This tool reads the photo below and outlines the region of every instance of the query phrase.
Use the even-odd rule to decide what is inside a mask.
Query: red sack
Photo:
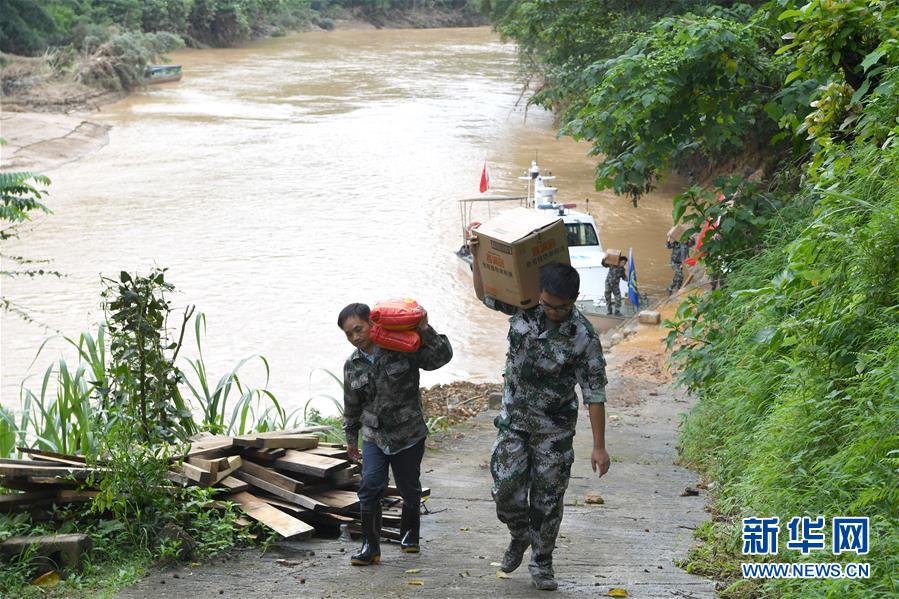
[[[398,331],[415,329],[426,312],[414,299],[405,298],[384,301],[377,304],[371,311],[369,320],[385,329]]]
[[[388,330],[375,323],[370,329],[369,336],[373,343],[384,349],[395,351],[408,353],[415,352],[419,349],[421,342],[419,334],[414,331],[404,331]]]

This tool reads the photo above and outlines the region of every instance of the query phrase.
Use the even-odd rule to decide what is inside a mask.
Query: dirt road
[[[682,572],[673,561],[684,556],[692,541],[692,530],[706,518],[704,496],[681,496],[686,487],[696,486],[696,474],[674,464],[678,414],[690,407],[687,398],[672,389],[661,366],[660,329],[642,326],[638,332],[617,345],[607,354],[610,374],[607,439],[613,463],[608,475],[599,480],[589,466],[591,439],[586,412],[580,415],[575,445],[576,455],[558,546],[554,556],[560,596],[583,597],[606,596],[612,588],[624,588],[630,597],[714,597],[714,582]],[[494,435],[492,419],[496,412],[488,411],[456,429],[452,439],[434,439],[423,464],[423,483],[433,489],[427,505],[432,513],[423,517],[421,555],[403,555],[396,544],[383,544],[381,565],[361,568],[349,566],[349,554],[357,548],[357,542],[323,539],[279,543],[267,553],[244,549],[205,565],[158,572],[116,596],[122,599],[233,597],[244,599],[283,597],[527,597],[545,594],[533,588],[525,565],[504,579],[497,576],[497,564],[507,542],[507,530],[497,521],[490,493],[491,480],[487,465]],[[587,494],[600,494],[605,501],[602,505],[585,504]]]

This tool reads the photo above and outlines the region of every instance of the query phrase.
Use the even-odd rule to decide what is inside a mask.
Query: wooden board
[[[248,460],[243,463],[242,472],[246,473],[276,485],[290,492],[301,492],[304,486],[301,482],[258,464]]]
[[[242,467],[244,462],[240,456],[231,456],[227,458],[226,468],[218,472],[214,480],[213,484],[217,484],[227,478],[232,478],[231,475],[236,471]]]
[[[77,466],[86,466],[86,460],[83,456],[63,454],[24,447],[17,447],[18,451],[31,455],[33,459],[37,459],[66,465]]]
[[[313,527],[293,517],[266,503],[248,492],[241,492],[230,495],[229,499],[238,503],[247,515],[274,530],[286,538],[295,537],[301,535],[310,535],[314,531]]]
[[[194,466],[196,466],[213,474],[213,478],[221,470],[226,470],[231,467],[229,463],[231,456],[223,456],[225,457],[212,458],[188,457],[185,461]]]
[[[203,438],[192,443],[190,448],[186,454],[172,457],[171,461],[187,460],[190,458],[194,458],[212,459],[225,456],[235,452],[232,437],[219,435]]]
[[[333,513],[312,511],[279,499],[275,497],[265,496],[256,496],[260,499],[280,509],[284,510],[307,523],[317,527],[326,527],[330,528],[339,527],[340,524],[346,524],[354,522],[354,518]]]
[[[340,512],[358,508],[359,504],[358,495],[354,492],[334,489],[310,495],[311,498],[324,504]]]
[[[246,491],[250,488],[249,484],[232,476],[227,476],[216,483],[219,486],[228,489],[232,492]]]
[[[242,470],[239,470],[234,473],[234,477],[247,483],[254,487],[258,488],[310,510],[327,511],[329,507],[304,495],[291,492],[284,489],[276,485],[254,476]]]
[[[245,458],[264,463],[269,463],[286,454],[287,449],[281,448],[262,449],[256,448],[240,448],[241,455]]]
[[[51,489],[47,491],[42,491],[19,493],[6,494],[0,495],[0,512],[19,510],[27,507],[40,500],[55,497],[56,491]]]
[[[335,487],[342,487],[361,482],[359,475],[361,468],[359,465],[355,464],[348,467],[331,473],[327,476],[327,480]]]
[[[348,457],[347,450],[338,448],[326,447],[318,447],[305,450],[305,452],[330,457],[337,459],[347,459]]]
[[[286,434],[282,432],[271,432],[269,433],[258,433],[250,435],[239,436],[234,438],[234,445],[241,447],[253,447],[261,449],[275,448],[292,449],[309,449],[317,447],[319,441],[318,437],[314,435],[296,434]]]
[[[299,473],[306,474],[322,478],[333,472],[349,466],[351,462],[294,450],[288,450],[284,456],[275,460],[273,464],[276,468]]]
[[[79,479],[87,478],[91,473],[100,472],[104,469],[93,469],[82,467],[77,467],[62,465],[51,465],[47,463],[42,463],[38,465],[33,461],[7,460],[0,460],[0,475],[12,477],[26,477],[31,476],[68,478],[73,477]]]
[[[214,482],[217,472],[214,474],[209,471],[189,463],[185,463],[181,465],[182,473],[186,476],[188,480],[196,482],[202,485],[209,485]]]

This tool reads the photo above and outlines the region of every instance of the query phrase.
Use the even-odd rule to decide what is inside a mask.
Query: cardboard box
[[[605,255],[601,263],[604,266],[618,266],[623,256],[622,251],[617,249],[607,248],[605,251]]]
[[[516,208],[503,213],[490,221],[473,230],[478,239],[473,257],[477,262],[485,293],[507,304],[526,309],[537,305],[540,291],[539,278],[539,269],[547,264],[556,262],[570,264],[565,226],[561,218],[553,213],[524,208]]]
[[[688,228],[685,224],[679,224],[670,228],[667,234],[667,240],[670,242],[676,241],[680,241],[681,237]]]

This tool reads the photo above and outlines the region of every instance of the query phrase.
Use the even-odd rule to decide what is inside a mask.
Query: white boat
[[[626,282],[620,282],[622,297],[621,315],[609,314],[605,299],[605,281],[608,270],[602,263],[605,254],[594,218],[588,213],[574,210],[576,204],[556,202],[557,188],[546,184],[556,178],[549,174],[543,175],[536,161],[533,160],[526,176],[519,178],[527,181],[527,196],[475,198],[460,200],[463,242],[462,247],[455,253],[470,265],[473,259],[467,243],[472,225],[476,222],[473,217],[474,206],[482,203],[486,205],[488,213],[492,213],[493,202],[516,202],[521,206],[543,211],[551,211],[561,217],[566,227],[570,261],[580,275],[580,294],[577,304],[580,311],[585,314],[597,330],[604,331],[614,327],[636,312],[628,298]]]

